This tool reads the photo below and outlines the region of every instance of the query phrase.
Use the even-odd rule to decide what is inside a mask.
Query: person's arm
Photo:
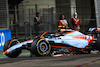
[[[80,19],[77,23],[77,25],[80,25],[81,23]]]
[[[34,22],[37,22],[37,20],[35,16],[34,18]]]
[[[72,24],[72,26],[73,24],[74,26],[76,21],[72,18],[71,22]]]
[[[41,21],[37,21],[36,17],[34,17],[34,22],[39,23],[43,22],[40,20]]]
[[[62,24],[59,20],[58,25],[58,29],[61,29],[62,25]]]
[[[74,30],[75,28],[75,24],[76,26],[74,18],[72,18],[71,21],[73,28]]]
[[[73,20],[73,24],[76,25],[77,25],[77,23],[74,17]]]

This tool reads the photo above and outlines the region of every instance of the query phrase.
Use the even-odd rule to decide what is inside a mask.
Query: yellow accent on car
[[[44,54],[43,54],[39,51],[39,47],[38,46],[40,42],[40,41],[45,40],[49,45],[49,50],[47,54],[48,55],[51,49],[51,47],[48,41],[44,39],[41,39],[37,42],[36,47],[37,45],[37,50],[40,55],[44,56]]]
[[[59,27],[63,27],[64,28],[66,26],[57,26]]]

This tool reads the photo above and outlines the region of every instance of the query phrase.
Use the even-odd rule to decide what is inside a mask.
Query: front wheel
[[[51,47],[48,41],[44,39],[42,39],[38,38],[40,39],[35,39],[31,46],[31,52],[37,56],[47,56],[50,52],[51,51]]]
[[[3,50],[4,52],[8,49],[14,45],[18,43],[21,43],[16,39],[12,40],[13,41],[9,40],[5,42],[7,43],[4,44],[4,49]],[[15,57],[19,56],[20,52],[21,54],[21,49],[17,49],[13,51],[10,53],[4,55],[8,56],[10,58],[17,58]]]

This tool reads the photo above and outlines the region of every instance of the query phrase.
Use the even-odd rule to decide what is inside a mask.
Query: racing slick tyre
[[[12,40],[13,41],[9,40],[5,42],[7,43],[4,44],[4,49],[3,50],[4,52],[8,49],[14,45],[18,43],[21,43],[16,39]],[[14,58],[18,57],[21,52],[21,51],[20,47],[19,49],[17,49],[11,52],[12,53],[4,54],[10,58]]]
[[[96,49],[100,51],[100,37],[98,37],[96,43],[95,42],[96,48]]]
[[[37,38],[39,39],[35,39],[33,43],[31,45],[31,52],[37,56],[45,56],[49,55],[50,51],[51,51],[51,47],[49,43],[49,42],[44,39]]]

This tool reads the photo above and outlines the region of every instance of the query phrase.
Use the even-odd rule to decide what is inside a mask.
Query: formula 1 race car
[[[95,43],[95,44],[93,43],[94,39],[94,37],[92,36],[86,35],[78,31],[73,30],[69,29],[62,29],[57,31],[59,32],[57,33],[51,33],[45,32],[39,37],[33,38],[35,39],[25,41],[20,43],[17,39],[12,38],[11,40],[6,41],[6,43],[4,45],[4,50],[3,54],[4,54],[9,57],[11,58],[15,58],[15,57],[19,56],[20,52],[21,54],[22,49],[26,49],[30,51],[32,55],[33,54],[37,56],[47,56],[53,53],[53,51],[58,51],[58,53],[64,52],[62,53],[75,52],[82,52],[91,53],[89,52],[93,49],[96,49],[96,47],[100,48],[99,44],[100,38],[98,38],[98,39]]]

